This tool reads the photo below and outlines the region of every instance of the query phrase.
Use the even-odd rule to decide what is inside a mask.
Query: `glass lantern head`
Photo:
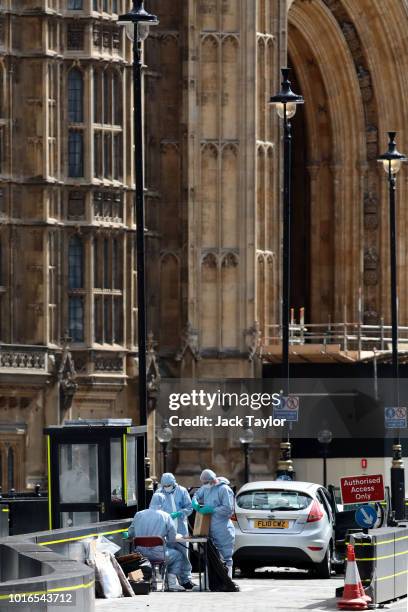
[[[392,131],[393,132],[388,132],[389,139],[388,148],[387,152],[377,158],[377,161],[383,164],[384,171],[390,175],[394,175],[400,171],[403,162],[408,161],[407,157],[399,152],[396,147],[395,136],[396,138],[396,132]]]
[[[291,88],[291,83],[288,77],[289,75],[290,69],[286,68],[281,68],[282,78],[281,89],[278,94],[270,98],[270,104],[275,106],[278,116],[286,120],[290,119],[295,115],[298,104],[303,104],[304,100],[302,96],[294,93]]]

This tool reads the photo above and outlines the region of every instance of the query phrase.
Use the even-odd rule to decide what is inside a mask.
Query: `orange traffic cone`
[[[372,599],[369,595],[368,596],[365,592],[361,579],[360,580],[360,592],[363,599],[365,599],[366,602],[369,603],[373,600]]]
[[[344,589],[342,598],[338,601],[337,606],[339,609],[346,610],[364,610],[368,609],[367,601],[368,600],[363,588],[355,559],[355,555],[354,546],[349,544],[347,547],[347,563]]]

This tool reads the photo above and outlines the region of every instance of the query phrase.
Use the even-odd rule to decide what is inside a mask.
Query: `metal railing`
[[[391,333],[391,325],[385,325],[382,319],[379,325],[373,325],[349,322],[333,323],[329,322],[325,324],[316,323],[306,324],[291,323],[289,327],[289,341],[291,345],[318,344],[323,345],[339,345],[339,350],[344,352],[351,351],[356,351],[360,354],[364,351],[385,351],[390,350],[392,340]],[[267,346],[281,344],[282,336],[280,325],[266,325],[262,345]],[[408,348],[408,326],[399,326],[399,344],[406,343]]]

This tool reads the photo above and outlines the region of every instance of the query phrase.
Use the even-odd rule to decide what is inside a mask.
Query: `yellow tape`
[[[388,576],[378,578],[374,578],[377,582],[400,576],[406,574],[408,574],[408,570],[404,570],[399,572]]]
[[[9,509],[4,508],[3,510],[2,508],[2,512],[7,513],[9,512]]]
[[[391,555],[386,555],[370,558],[356,558],[356,561],[374,561],[378,560],[387,559],[400,556],[402,555],[406,555],[408,554],[408,550],[402,552],[390,554]]]
[[[38,545],[43,546],[47,546],[47,545],[64,543],[74,541],[80,540],[92,537],[97,537],[101,535],[111,535],[119,533],[127,532],[127,529],[120,529],[116,530],[107,532],[95,533],[87,534],[82,536],[78,536],[70,538],[58,540],[43,542],[39,542]]]
[[[50,593],[54,593],[70,591],[76,591],[82,589],[86,589],[92,587],[95,583],[94,579],[91,582],[84,584],[62,587],[57,587],[48,589],[43,591],[23,592],[24,593],[16,592],[4,595],[0,595],[0,600],[11,600],[11,597],[16,596],[24,597],[36,595],[46,595]]]
[[[354,546],[378,546],[408,539],[408,535],[406,536],[402,536],[398,538],[386,540],[380,542],[362,543],[356,542],[355,541]],[[348,545],[352,542],[347,542]]]
[[[387,576],[378,578],[374,577],[366,579],[361,580],[361,582],[366,584],[370,584],[374,581],[381,581],[397,577],[408,573],[408,570],[404,570],[397,573]]]
[[[48,484],[48,502],[49,524],[49,529],[52,530],[52,517],[51,484],[51,478],[50,455],[50,435],[46,435],[47,441],[47,462]]]

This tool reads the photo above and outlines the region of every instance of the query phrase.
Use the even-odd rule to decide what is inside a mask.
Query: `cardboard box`
[[[195,516],[195,519],[193,533],[194,536],[208,536],[209,534],[210,523],[211,519],[211,515],[209,514],[204,515],[197,512]]]
[[[132,588],[135,595],[147,595],[149,594],[151,589],[151,583],[147,581],[143,581],[135,582],[131,580],[130,579],[130,584]]]
[[[128,579],[133,581],[136,582],[144,580],[144,576],[142,571],[140,570],[136,570],[131,572],[128,574]]]

